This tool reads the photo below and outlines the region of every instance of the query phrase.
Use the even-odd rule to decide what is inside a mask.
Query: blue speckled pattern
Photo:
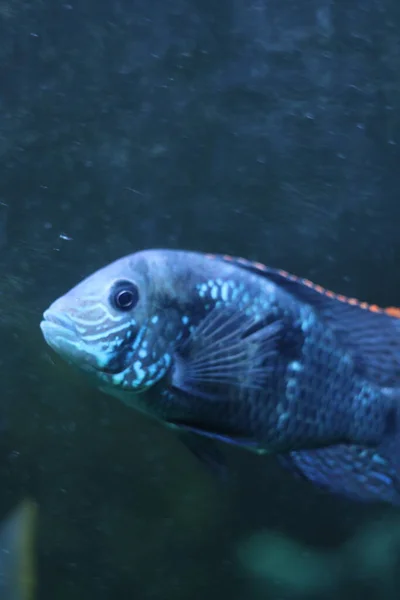
[[[90,373],[102,390],[174,428],[242,446],[255,452],[280,454],[285,465],[322,487],[353,498],[399,502],[399,435],[400,327],[395,308],[388,311],[336,295],[305,280],[243,259],[172,250],[148,250],[125,257],[99,270],[53,303],[45,314],[42,329],[47,342],[70,363]],[[137,302],[130,310],[117,310],[112,291],[125,282],[136,289]]]

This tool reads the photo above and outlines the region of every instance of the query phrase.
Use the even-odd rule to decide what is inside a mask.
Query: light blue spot
[[[206,284],[203,283],[196,286],[200,297],[203,298],[205,297],[207,290],[207,284]]]
[[[138,353],[139,357],[144,359],[145,358],[147,357],[147,351],[142,347],[139,351]]]
[[[132,345],[133,350],[135,350],[140,346],[142,345],[142,341],[144,337],[146,332],[145,328],[141,328],[139,332],[134,341],[133,347]]]
[[[142,362],[140,361],[136,361],[133,365],[134,373],[135,371],[136,377],[135,384],[141,383],[145,377],[146,374],[142,366]]]
[[[386,465],[387,461],[377,454],[374,453],[372,459],[375,463]]]
[[[188,324],[189,322],[189,317],[185,315],[183,316],[182,316],[181,320],[184,325]]]
[[[294,372],[299,372],[303,370],[303,368],[302,364],[298,361],[292,361],[288,366],[290,370],[291,370]]]
[[[116,385],[118,385],[122,383],[124,379],[124,373],[119,373],[112,376],[112,382]]]
[[[211,296],[213,299],[217,299],[218,295],[218,288],[217,286],[213,286],[211,289]]]
[[[310,330],[315,321],[315,318],[309,308],[307,308],[301,311],[301,328],[303,332],[306,332]]]
[[[284,412],[278,416],[278,427],[281,428],[285,428],[287,425],[288,419],[289,421],[290,413],[288,412]]]
[[[156,315],[151,318],[151,322],[152,324],[156,324],[157,323],[159,319],[158,315]]]
[[[373,476],[377,479],[386,484],[391,485],[392,485],[392,479],[384,474],[382,473],[374,473]]]
[[[221,297],[223,301],[227,301],[229,297],[229,285],[228,283],[224,283],[221,288]]]
[[[110,359],[110,357],[108,353],[102,353],[104,352],[100,353],[96,356],[96,360],[98,368],[102,369],[102,368],[106,367]]]
[[[157,367],[156,364],[151,364],[147,369],[148,373],[151,377],[155,375],[157,371]]]

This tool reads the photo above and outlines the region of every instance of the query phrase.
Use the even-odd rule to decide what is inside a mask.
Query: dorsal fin
[[[267,278],[286,291],[296,299],[313,307],[317,312],[321,319],[336,331],[340,339],[359,359],[359,363],[363,368],[367,377],[380,385],[387,387],[395,387],[400,386],[400,309],[393,307],[383,308],[332,292],[306,279],[300,278],[285,271],[268,267],[260,263],[224,255],[206,255],[211,259],[228,262],[248,271]]]
[[[381,307],[377,305],[361,301],[355,298],[339,294],[325,288],[305,278],[300,277],[281,269],[276,269],[265,265],[259,262],[253,261],[239,257],[235,257],[228,255],[207,254],[207,258],[220,260],[234,264],[256,274],[267,277],[279,285],[282,285],[286,290],[305,302],[310,302],[310,298],[321,296],[321,303],[326,303],[328,299],[336,300],[342,303],[347,304],[353,307],[367,310],[376,314],[381,314],[400,319],[400,307]]]

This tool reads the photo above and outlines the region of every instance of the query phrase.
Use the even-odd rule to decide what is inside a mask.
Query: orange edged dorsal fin
[[[400,308],[394,307],[387,307],[383,310],[385,310],[385,313],[394,318],[400,319]]]
[[[302,286],[323,296],[361,309],[367,310],[374,313],[381,314],[400,319],[400,307],[381,307],[375,304],[370,304],[353,297],[349,297],[332,291],[307,279],[298,276],[281,269],[269,267],[259,262],[253,261],[239,257],[235,257],[228,255],[207,254],[207,258],[220,260],[234,264],[254,273],[262,276],[266,276],[278,284],[282,284],[286,288],[290,287],[290,282]]]
[[[319,285],[280,269],[275,269],[260,263],[224,255],[207,255],[210,259],[219,260],[235,265],[240,268],[266,278],[291,295],[295,300],[310,305],[322,320],[336,332],[340,341],[358,358],[357,363],[363,370],[365,375],[376,383],[385,387],[400,387],[400,309],[393,307],[384,308],[335,293],[326,289]]]

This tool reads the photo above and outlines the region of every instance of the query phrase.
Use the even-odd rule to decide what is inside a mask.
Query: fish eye
[[[132,309],[137,305],[139,298],[139,294],[138,287],[134,283],[127,281],[120,281],[115,284],[113,288],[112,295],[112,302],[115,308],[121,311],[128,311]]]

